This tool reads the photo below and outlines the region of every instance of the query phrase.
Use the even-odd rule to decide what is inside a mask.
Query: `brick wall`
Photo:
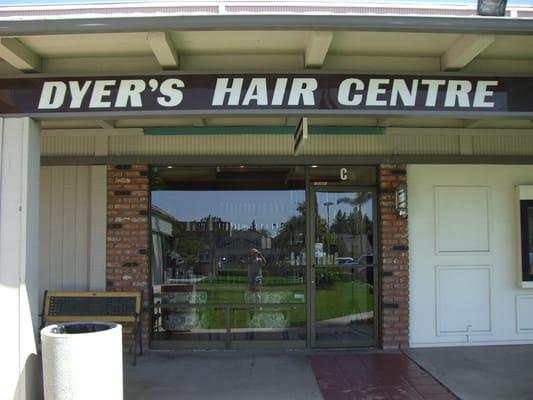
[[[409,283],[408,234],[408,221],[398,216],[395,209],[395,190],[398,184],[406,184],[406,164],[381,164],[379,168],[379,214],[380,256],[382,264],[380,300],[381,304],[380,343],[383,348],[408,347],[409,299]]]
[[[108,167],[107,176],[107,252],[106,269],[107,291],[130,291],[143,290],[143,303],[147,306],[150,293],[149,252],[149,223],[148,219],[149,193],[148,165],[117,165]],[[149,339],[151,319],[150,312],[145,312],[142,318],[142,329],[143,345],[147,344]],[[132,338],[125,335],[124,340],[126,345],[131,343]]]

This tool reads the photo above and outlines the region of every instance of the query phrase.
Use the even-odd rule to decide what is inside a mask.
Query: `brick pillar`
[[[108,166],[107,179],[107,239],[106,286],[108,291],[134,291],[143,290],[143,306],[148,305],[150,296],[149,247],[149,225],[148,220],[149,188],[148,165],[118,165],[116,166]],[[151,316],[149,311],[142,314],[142,332],[143,346],[147,347],[150,335]],[[131,343],[132,338],[125,336],[124,341],[126,345]]]
[[[398,216],[395,209],[395,189],[400,184],[406,184],[406,164],[381,164],[379,168],[379,217],[380,255],[382,266],[380,296],[380,344],[384,348],[408,347],[409,309],[409,270],[408,247],[408,220]]]

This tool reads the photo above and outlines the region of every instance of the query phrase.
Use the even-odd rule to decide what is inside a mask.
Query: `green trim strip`
[[[242,135],[246,134],[253,135],[292,135],[297,127],[285,126],[262,126],[210,127],[188,127],[152,127],[144,128],[144,134],[152,136],[195,135]],[[386,133],[386,128],[382,127],[361,127],[339,126],[311,126],[309,129],[309,134],[318,135],[318,134],[327,135],[382,135]]]

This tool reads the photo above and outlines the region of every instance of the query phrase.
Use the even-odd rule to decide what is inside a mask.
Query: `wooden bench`
[[[133,355],[133,365],[136,365],[137,345],[139,345],[140,355],[143,353],[141,331],[141,316],[142,292],[104,292],[56,291],[44,291],[43,311],[41,315],[41,329],[50,323],[55,323],[81,321],[100,321],[122,323],[129,323],[129,327],[123,326],[123,332],[134,335],[134,342],[131,348]]]

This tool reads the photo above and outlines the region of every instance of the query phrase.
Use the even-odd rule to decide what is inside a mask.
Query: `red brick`
[[[149,299],[149,262],[148,255],[140,255],[137,249],[148,248],[149,226],[147,216],[139,216],[139,210],[148,209],[149,187],[149,181],[147,176],[141,176],[139,172],[148,170],[147,165],[132,165],[127,169],[116,170],[113,166],[108,166],[108,196],[107,219],[110,224],[115,223],[123,224],[115,229],[108,227],[107,240],[106,278],[110,285],[107,290],[121,291],[143,290],[143,301],[146,306]],[[142,335],[143,344],[147,345],[150,334],[150,313],[145,313],[142,318],[143,322]],[[132,338],[124,336],[124,344],[131,345]],[[129,192],[131,194],[115,195],[116,191]],[[123,266],[130,263],[136,263],[138,266]]]
[[[395,196],[394,192],[398,184],[406,184],[406,175],[392,175],[392,170],[406,172],[406,164],[382,164],[379,168],[379,186],[380,190],[378,199],[379,209],[379,235],[381,247],[379,251],[381,258],[383,272],[392,272],[392,276],[381,276],[381,303],[396,304],[398,308],[386,308],[381,310],[380,333],[381,331],[380,343],[383,348],[391,348],[406,347],[408,342],[408,333],[409,283],[408,268],[409,264],[408,251],[394,251],[392,247],[399,244],[408,246],[408,227],[407,220],[400,218],[395,211]]]

